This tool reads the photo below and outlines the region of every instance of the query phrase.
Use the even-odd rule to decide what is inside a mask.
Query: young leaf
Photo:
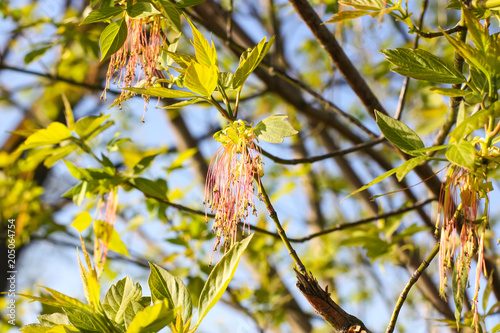
[[[142,173],[145,169],[149,167],[149,166],[158,155],[159,154],[155,154],[147,156],[146,156],[141,159],[134,167],[133,169],[133,173],[134,175],[138,175]]]
[[[217,59],[217,55],[214,45],[210,46],[210,45],[203,35],[194,25],[190,20],[189,22],[192,28],[193,36],[193,43],[195,50],[196,58],[199,63],[209,68],[213,65],[217,66],[218,61]]]
[[[423,161],[428,159],[429,157],[426,155],[421,155],[414,158],[408,160],[400,166],[395,169],[397,169],[396,174],[396,176],[399,182],[405,177],[407,173],[414,169],[417,166]]]
[[[474,168],[476,156],[476,151],[473,146],[469,141],[463,140],[457,144],[453,145],[447,150],[446,154],[446,158],[452,163],[461,166],[470,170],[473,170]]]
[[[137,177],[139,178],[134,178],[129,181],[146,196],[150,197],[157,198],[164,200],[168,200],[167,197],[167,188],[160,183],[151,181],[151,180],[145,178]]]
[[[121,239],[120,236],[117,231],[113,228],[111,231],[111,235],[109,245],[109,249],[115,252],[123,255],[127,257],[131,257],[130,256],[127,249],[125,245]]]
[[[477,50],[470,45],[447,34],[443,32],[446,38],[455,49],[465,60],[471,67],[474,67],[481,71],[483,74],[487,76],[488,80],[491,80],[490,75],[491,75],[490,66],[487,61],[485,56],[483,55]]]
[[[105,28],[101,34],[99,43],[101,51],[101,61],[108,56],[113,54],[119,50],[125,42],[127,38],[127,25],[124,17],[110,24]]]
[[[474,15],[471,11],[464,7],[463,12],[464,16],[469,35],[476,48],[481,54],[486,56],[490,45],[490,41],[488,29],[482,26],[478,19]]]
[[[182,1],[178,1],[175,5],[175,7],[180,8],[185,8],[197,5],[204,2],[206,0],[180,0]]]
[[[127,9],[127,14],[131,17],[136,19],[148,17],[154,15],[156,15],[160,14],[160,10],[159,12],[151,3],[145,2],[137,2],[129,9]]]
[[[106,331],[106,327],[103,327],[98,320],[94,319],[94,317],[90,313],[81,311],[78,309],[64,309],[67,314],[68,318],[73,325],[81,332],[90,333],[97,333],[101,332]]]
[[[183,321],[186,322],[191,318],[192,310],[192,301],[188,290],[181,279],[172,275],[167,271],[161,267],[153,263],[150,263],[151,271],[148,281],[153,302],[160,301],[167,301],[170,308],[180,308]]]
[[[107,316],[112,320],[119,324],[124,324],[125,314],[126,309],[132,301],[139,301],[142,296],[142,289],[139,283],[134,283],[130,278],[126,277],[117,282],[116,285],[112,285],[107,292],[102,303],[103,308]]]
[[[39,48],[30,52],[25,55],[24,60],[25,65],[27,65],[35,60],[40,57],[44,55],[52,46],[44,46],[46,47]]]
[[[367,184],[356,190],[343,199],[342,202],[348,198],[382,181],[397,172],[399,167],[397,167],[392,169],[377,177],[373,180]]]
[[[466,82],[466,79],[463,74],[452,65],[446,62],[429,52],[419,49],[416,50],[403,48],[398,48],[394,50],[385,49],[380,51],[382,53],[386,56],[387,60],[396,66],[392,71],[415,79],[450,84],[458,84]]]
[[[342,0],[338,3],[356,8],[356,9],[369,10],[380,10],[384,8],[385,1],[381,0]]]
[[[78,214],[71,226],[75,227],[79,232],[83,232],[90,224],[92,220],[92,218],[90,214],[86,211],[79,214]]]
[[[62,141],[71,137],[71,133],[70,129],[63,124],[58,122],[53,122],[45,129],[41,129],[32,134],[26,139],[24,143],[19,149],[26,149],[39,147],[61,143]]]
[[[217,66],[213,65],[209,67],[195,62],[192,62],[187,68],[184,80],[185,87],[195,93],[206,97],[210,96],[217,86],[218,76],[218,70]]]
[[[202,102],[206,102],[207,101],[205,98],[197,97],[198,98],[194,98],[187,100],[171,104],[166,106],[160,107],[162,109],[173,110],[177,109],[190,105]]]
[[[336,23],[345,21],[361,17],[370,14],[370,11],[362,10],[348,10],[344,11],[341,11],[336,14],[329,20],[324,23]]]
[[[491,116],[494,119],[500,117],[500,100],[492,104],[486,108],[478,111],[469,117],[466,118],[449,134],[450,138],[450,142],[462,140],[465,136],[487,124]]]
[[[434,93],[449,97],[463,97],[472,93],[471,91],[464,90],[451,88],[431,87],[430,86],[429,90]]]
[[[289,117],[285,115],[274,115],[260,121],[253,129],[255,134],[259,139],[272,143],[281,143],[285,137],[291,136],[296,134],[299,132],[294,129],[287,119]]]
[[[447,148],[451,146],[449,145],[439,145],[437,146],[433,146],[409,151],[409,154],[415,156],[421,155],[428,152],[442,150]]]
[[[207,280],[200,295],[199,302],[199,311],[197,324],[196,324],[194,329],[199,326],[199,325],[208,312],[217,302],[223,294],[232,278],[235,272],[242,255],[247,247],[253,236],[253,234],[240,242],[235,243],[227,253],[222,258],[218,264],[214,267]]]
[[[126,9],[123,7],[106,7],[102,6],[100,9],[92,11],[89,14],[83,21],[80,25],[88,24],[91,23],[107,21],[108,22],[113,18],[122,13]]]
[[[147,307],[137,313],[137,314],[131,322],[128,327],[126,333],[149,333],[158,332],[166,326],[170,324],[175,318],[178,309],[171,309],[166,301]]]
[[[177,32],[182,32],[182,28],[181,24],[180,15],[179,11],[176,8],[176,6],[168,1],[162,0],[153,0],[153,3],[157,5],[158,8],[160,8],[162,14],[167,20],[170,24],[169,26],[174,28]]]
[[[123,88],[126,90],[146,95],[163,98],[183,98],[200,97],[190,92],[179,90],[170,89],[161,87],[138,88],[134,88],[130,87],[131,88]]]
[[[233,83],[233,88],[236,89],[242,86],[250,75],[260,63],[271,47],[274,40],[274,36],[267,42],[265,37],[252,49],[248,49],[242,53],[237,70],[235,71]]]
[[[74,131],[78,134],[80,138],[84,140],[88,140],[92,139],[96,135],[101,132],[106,128],[103,124],[111,115],[101,116],[87,116],[80,119],[75,123]],[[113,122],[109,122],[110,124],[105,126],[110,126]]]
[[[411,154],[411,152],[419,149],[426,148],[422,141],[414,131],[410,129],[407,125],[400,121],[387,116],[376,110],[375,111],[376,117],[376,121],[378,126],[386,138],[397,147],[402,151],[408,154]]]

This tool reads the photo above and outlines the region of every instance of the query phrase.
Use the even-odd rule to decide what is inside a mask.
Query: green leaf
[[[42,324],[48,324],[52,325],[56,324],[61,325],[69,325],[71,324],[66,314],[60,313],[52,313],[50,314],[44,314],[37,317],[38,321]]]
[[[123,255],[127,257],[131,257],[130,256],[127,249],[125,245],[121,239],[120,236],[117,231],[116,231],[113,227],[109,245],[109,249],[115,252]]]
[[[74,144],[70,144],[61,147],[55,148],[50,148],[52,153],[52,155],[51,155],[45,159],[44,164],[45,167],[50,168],[58,161],[71,153],[79,148],[78,145]]]
[[[192,62],[187,68],[184,80],[185,87],[195,93],[206,97],[210,96],[217,86],[218,76],[218,70],[217,66],[213,65],[209,67],[195,62]]]
[[[167,20],[170,23],[169,28],[172,27],[178,32],[182,32],[182,29],[180,17],[180,13],[172,3],[171,4],[169,0],[153,0],[153,4],[154,2],[160,9],[162,14]]]
[[[294,129],[288,120],[288,116],[284,115],[274,115],[260,121],[253,129],[255,134],[259,139],[272,143],[281,143],[285,137],[291,136],[296,134],[299,132]]]
[[[65,309],[69,319],[74,326],[82,333],[100,333],[107,330],[106,328],[101,326],[98,320],[94,319],[94,317],[88,313],[81,311],[77,309]]]
[[[429,157],[426,155],[421,155],[414,158],[408,160],[404,163],[401,166],[397,167],[396,176],[399,182],[407,175],[407,173],[414,169],[417,166],[423,161],[428,159]]]
[[[463,121],[449,134],[450,138],[450,142],[462,140],[465,136],[487,124],[490,118],[490,117],[494,119],[500,117],[500,100],[492,104],[486,108],[478,111],[472,115],[468,117]]]
[[[183,69],[187,69],[187,68],[193,60],[197,60],[194,56],[190,55],[186,55],[181,53],[176,53],[168,51],[165,52],[171,57],[173,61]]]
[[[170,308],[180,308],[183,321],[186,322],[191,318],[192,310],[192,301],[188,290],[180,278],[174,276],[161,267],[153,263],[150,263],[151,271],[148,281],[153,302],[166,300]]]
[[[175,5],[175,7],[180,8],[185,8],[197,5],[204,2],[206,0],[180,0],[182,1],[178,1]]]
[[[158,198],[162,200],[167,200],[167,190],[166,186],[165,186],[160,183],[151,181],[151,180],[139,177],[140,178],[134,178],[129,181],[148,197]]]
[[[127,15],[135,19],[138,19],[160,14],[160,10],[159,12],[151,3],[145,2],[137,2],[129,9],[127,9]]]
[[[443,150],[444,149],[450,147],[450,145],[439,145],[437,146],[433,146],[409,151],[409,154],[414,156],[418,156],[428,152],[435,151]]]
[[[74,131],[84,140],[90,139],[95,136],[94,132],[110,117],[110,115],[104,116],[87,116],[80,119],[75,123]]]
[[[451,64],[444,61],[431,53],[420,49],[415,49],[398,48],[394,50],[385,49],[380,51],[382,53],[386,56],[387,60],[396,66],[392,71],[415,79],[450,84],[458,84],[466,82],[464,75]]]
[[[446,154],[446,158],[452,163],[461,166],[470,170],[474,170],[476,155],[476,151],[473,146],[469,141],[463,140],[457,144],[453,145],[447,150]]]
[[[273,36],[267,43],[266,38],[262,39],[253,49],[248,49],[241,54],[239,64],[237,70],[235,71],[233,83],[233,88],[236,89],[242,86],[253,71],[255,70],[269,50],[274,40]]]
[[[35,50],[31,51],[25,55],[24,60],[25,65],[27,65],[35,60],[40,57],[44,55],[52,46],[44,46],[46,47],[39,48]]]
[[[230,72],[219,72],[219,76],[218,81],[221,86],[226,89],[234,89],[234,84],[233,86],[234,79],[234,75]]]
[[[125,314],[126,309],[132,301],[139,301],[142,296],[142,289],[139,283],[134,283],[130,278],[126,277],[117,282],[116,285],[112,285],[107,292],[102,303],[103,308],[107,316],[112,320],[119,324],[124,324]]]
[[[370,14],[370,12],[369,11],[361,10],[356,10],[352,11],[350,10],[346,10],[348,11],[343,11],[339,12],[333,16],[330,20],[329,20],[324,23],[336,23],[345,21],[361,17]]]
[[[79,214],[78,214],[74,221],[71,225],[72,226],[78,230],[79,232],[83,232],[90,224],[92,222],[92,218],[90,214],[86,211]]]
[[[161,87],[150,87],[148,88],[123,88],[126,90],[142,94],[156,97],[167,98],[183,98],[200,97],[190,92],[179,90],[170,89]]]
[[[478,19],[474,15],[471,11],[464,7],[463,11],[466,27],[467,25],[468,33],[476,48],[482,55],[487,56],[488,50],[490,46],[490,41],[488,29],[482,26]]]
[[[126,328],[127,328],[139,312],[141,311],[148,306],[150,305],[148,304],[144,305],[137,301],[133,301],[129,302],[125,310],[124,319],[124,323]],[[149,298],[149,302],[151,301]]]
[[[41,129],[32,134],[26,139],[24,143],[19,149],[27,149],[44,146],[58,144],[67,139],[71,137],[71,133],[70,129],[63,124],[59,122],[53,122],[45,129]]]
[[[472,93],[471,91],[464,90],[451,88],[431,87],[430,86],[429,90],[434,93],[449,97],[463,97]]]
[[[373,180],[367,184],[356,190],[343,199],[342,202],[348,198],[382,181],[397,172],[397,171],[399,167],[397,167],[392,169],[377,177]]]
[[[154,154],[152,155],[146,156],[141,159],[134,167],[133,170],[133,174],[136,175],[141,174],[147,168],[148,168],[153,161],[158,155],[159,154]]]
[[[410,152],[420,149],[425,148],[425,146],[422,141],[414,131],[410,129],[407,125],[400,121],[387,116],[376,110],[375,111],[376,117],[376,121],[378,126],[386,138],[397,147],[402,151],[406,153],[411,154]]]
[[[470,45],[447,34],[443,32],[446,38],[455,49],[465,60],[471,67],[474,67],[481,71],[490,81],[491,79],[491,67],[488,63],[485,56],[483,55],[477,50]]]
[[[195,50],[196,58],[199,63],[205,66],[210,68],[212,65],[217,66],[218,62],[216,50],[214,45],[210,46],[210,45],[203,35],[195,26],[190,20],[189,22],[192,28],[193,36],[193,43]]]
[[[369,10],[380,10],[384,8],[384,5],[385,1],[381,0],[340,0],[339,3],[356,8],[356,9]]]
[[[102,6],[102,7],[89,13],[89,14],[83,21],[80,25],[81,25],[98,22],[109,22],[115,17],[125,11],[125,8],[121,6],[117,7],[106,7]]]
[[[160,107],[160,109],[173,110],[174,110],[190,105],[202,102],[206,102],[208,101],[204,98],[199,97],[195,98],[171,104],[166,106]]]
[[[127,25],[124,17],[110,24],[105,28],[101,34],[99,42],[101,51],[101,61],[108,56],[113,54],[121,48],[125,42],[127,38]]]
[[[222,258],[218,264],[214,267],[207,280],[200,295],[199,302],[199,309],[198,320],[195,328],[198,326],[209,311],[217,302],[222,296],[233,276],[237,268],[240,259],[252,238],[253,234],[240,242],[235,243],[227,253]]]
[[[146,308],[138,312],[128,327],[126,333],[155,333],[159,331],[163,328],[171,323],[175,318],[178,309],[171,309],[168,307],[168,303],[165,301]]]

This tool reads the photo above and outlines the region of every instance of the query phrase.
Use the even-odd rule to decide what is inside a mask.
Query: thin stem
[[[403,208],[391,211],[386,213],[363,219],[354,222],[342,223],[336,225],[332,227],[309,235],[304,237],[298,238],[289,238],[289,241],[301,243],[312,239],[321,236],[337,231],[346,229],[369,223],[370,222],[385,218],[392,216],[401,214],[409,211],[418,209],[432,202],[437,200],[437,198],[430,198],[422,202],[418,202],[408,207]]]
[[[394,331],[397,319],[400,311],[410,291],[413,286],[418,280],[422,274],[429,265],[429,264],[435,257],[439,251],[439,241],[434,247],[431,252],[414,273],[413,273],[398,299],[396,306],[394,310],[388,327],[387,328],[386,333],[391,333]]]
[[[410,79],[409,77],[405,77],[403,85],[401,90],[397,108],[394,118],[398,120],[400,119],[405,103],[406,95],[409,85]],[[424,0],[422,4],[420,19],[419,18],[418,26],[419,27],[415,29],[421,30],[423,26],[424,17],[428,6],[428,0]],[[418,33],[416,37],[415,35],[414,45],[413,43],[413,49],[417,49],[418,47],[419,41],[419,37]]]
[[[449,34],[451,34],[457,32],[463,32],[468,31],[466,27],[460,24],[458,24],[451,28],[443,31],[445,32],[425,32],[421,31],[421,28],[419,28],[415,27],[414,29],[418,36],[429,39],[432,38],[440,37],[444,35],[444,33]]]
[[[359,144],[347,149],[339,150],[329,153],[322,155],[311,157],[302,158],[294,159],[283,159],[279,157],[273,155],[262,149],[262,154],[270,159],[276,163],[280,164],[289,165],[294,165],[301,164],[312,163],[330,158],[344,155],[364,149],[385,141],[385,138],[379,138],[376,140]]]
[[[261,194],[262,198],[266,205],[269,215],[274,222],[277,229],[279,235],[293,260],[297,266],[299,271],[303,274],[307,273],[306,269],[296,252],[293,248],[279,220],[277,213],[274,208],[266,191],[259,177],[255,178],[259,188],[259,193]]]

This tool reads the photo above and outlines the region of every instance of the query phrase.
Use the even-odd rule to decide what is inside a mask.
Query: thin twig
[[[452,28],[443,31],[445,32],[425,32],[421,31],[421,27],[417,28],[416,26],[414,30],[420,37],[431,39],[430,38],[440,37],[444,35],[444,33],[449,34],[451,34],[457,32],[463,32],[468,31],[466,27],[460,24],[458,24]]]
[[[298,243],[302,243],[317,237],[325,235],[334,232],[351,228],[378,220],[421,208],[426,205],[434,201],[439,200],[436,198],[430,198],[424,201],[418,202],[410,206],[395,210],[382,214],[367,218],[352,222],[342,223],[336,225],[332,227],[309,235],[304,237],[298,238],[292,238],[288,237],[288,241]],[[279,234],[265,229],[250,225],[251,230],[271,236],[277,239],[281,238]],[[243,226],[243,222],[239,225]]]
[[[347,155],[347,154],[361,150],[375,145],[384,141],[386,138],[379,138],[376,140],[359,144],[354,146],[350,148],[345,149],[336,151],[322,155],[312,157],[293,159],[283,159],[279,157],[275,156],[264,150],[262,150],[262,154],[278,164],[293,165],[311,163],[339,156]]]
[[[412,287],[418,280],[422,274],[429,265],[431,261],[432,261],[439,251],[439,241],[434,247],[431,252],[427,257],[421,264],[417,270],[413,273],[403,291],[399,297],[396,306],[394,310],[388,327],[387,328],[386,333],[391,333],[394,331],[397,319],[400,311],[408,295],[408,294]]]
[[[58,81],[85,88],[96,91],[103,91],[104,87],[97,85],[92,85],[81,82],[79,82],[59,76],[45,73],[38,72],[22,68],[19,68],[7,65],[4,63],[0,63],[0,70],[9,70],[18,72],[37,76],[46,78],[54,81]],[[120,91],[111,90],[107,90],[114,94],[120,94]]]
[[[303,274],[307,274],[306,268],[298,256],[297,252],[293,248],[279,220],[277,213],[274,208],[266,191],[259,177],[255,177],[259,188],[259,193],[261,194],[262,198],[266,205],[269,215],[274,222],[276,227],[278,231],[279,236],[283,242],[293,260],[297,266],[298,270]]]

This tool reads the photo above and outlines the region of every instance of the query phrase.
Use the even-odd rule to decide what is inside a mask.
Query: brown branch
[[[386,114],[387,113],[364,79],[347,56],[333,35],[322,22],[320,18],[308,2],[307,0],[289,0],[296,10],[297,13],[307,25],[320,44],[327,53],[330,58],[351,88],[356,94],[370,114],[374,117],[374,109]]]
[[[297,287],[319,315],[338,333],[370,333],[361,320],[356,317],[351,315],[346,312],[332,300],[328,291],[328,286],[324,289],[320,287],[317,280],[313,277],[312,273],[302,273],[294,269],[298,280],[296,284]]]
[[[294,159],[285,159],[275,156],[264,150],[262,150],[262,154],[270,159],[276,163],[280,164],[289,165],[294,165],[301,164],[312,163],[339,156],[347,155],[347,154],[361,150],[375,145],[384,141],[385,141],[385,138],[380,138],[373,141],[359,144],[347,149],[339,150],[329,153],[322,155],[311,157],[300,158]]]
[[[463,32],[467,31],[467,27],[458,24],[454,27],[443,31],[445,32],[425,32],[421,30],[421,26],[420,28],[415,27],[414,30],[417,34],[418,36],[429,39],[432,38],[444,36],[444,33],[449,34],[451,34],[457,32]]]

